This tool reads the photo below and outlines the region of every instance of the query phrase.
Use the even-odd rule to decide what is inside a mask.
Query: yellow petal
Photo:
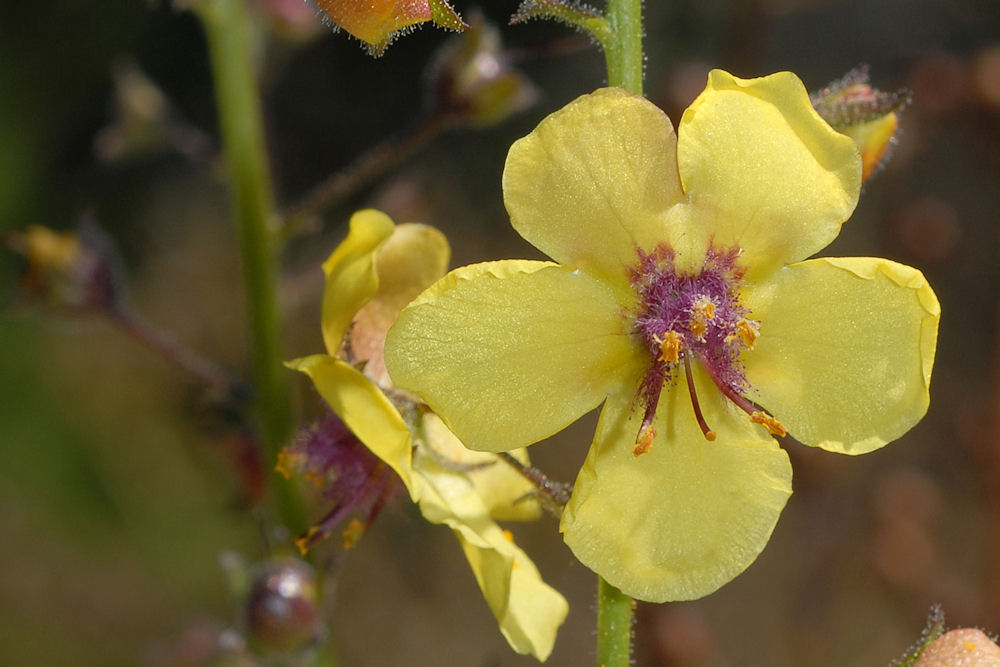
[[[415,501],[419,500],[419,489],[414,485],[412,477],[412,452],[410,433],[400,414],[384,394],[366,377],[348,364],[326,355],[315,355],[287,362],[285,366],[304,373],[310,377],[322,397],[362,443],[396,472],[403,481]]]
[[[386,332],[404,306],[446,273],[450,255],[450,248],[444,235],[435,228],[419,224],[405,223],[396,226],[392,233],[377,249],[375,264],[377,279],[377,293],[356,313],[351,331],[350,342],[355,358],[365,362],[365,374],[382,387],[390,386],[388,375],[384,367],[383,352]]]
[[[421,421],[422,433],[427,445],[434,451],[435,455],[460,466],[481,466],[465,474],[493,518],[500,520],[533,520],[539,518],[542,511],[537,499],[532,498],[536,488],[509,465],[492,453],[478,452],[467,449],[445,425],[437,415],[429,412]],[[527,466],[529,462],[526,450],[520,449],[509,453]]]
[[[504,451],[528,445],[556,433],[593,408],[634,373],[635,364],[643,359],[608,286],[585,273],[544,262],[503,261],[468,266],[450,273],[402,311],[386,340],[386,363],[395,385],[416,392],[439,415],[468,448],[489,451]]]
[[[677,164],[685,190],[719,246],[738,246],[743,249],[742,262],[754,276],[809,256],[831,243],[856,205],[860,186],[861,161],[854,141],[829,127],[812,108],[806,91],[797,77],[787,72],[750,80],[738,79],[720,70],[711,71],[707,88],[684,113],[678,132]]]
[[[503,176],[504,199],[514,227],[523,237],[559,263],[597,273],[614,283],[626,284],[625,268],[636,263],[636,247],[648,250],[666,239],[664,215],[669,207],[682,199],[675,159],[676,138],[668,117],[650,102],[619,89],[604,89],[581,97],[543,120],[534,131],[514,144],[510,149]]]
[[[326,280],[322,308],[322,325],[324,342],[329,354],[338,355],[343,338],[355,314],[377,292],[378,280],[375,268],[375,251],[393,233],[394,225],[390,218],[379,211],[369,209],[355,213],[350,220],[350,231],[347,237],[334,251],[323,265]]]
[[[695,421],[683,376],[662,394],[655,424],[657,431],[651,450],[637,457],[632,452],[642,417],[641,409],[634,414],[629,395],[610,396],[602,412],[591,450],[574,486],[573,495],[562,516],[560,531],[578,559],[628,596],[651,602],[695,599],[711,593],[746,569],[764,548],[791,490],[791,468],[786,454],[771,439],[763,437],[747,419],[721,405],[722,398],[699,369],[694,369],[699,398],[709,423],[719,437],[708,442]]]
[[[745,302],[762,326],[754,350],[743,355],[749,381],[757,391],[756,400],[782,422],[792,436],[805,443],[833,451],[851,454],[867,453],[902,435],[924,415],[929,401],[928,390],[935,353],[940,308],[935,295],[919,271],[888,260],[873,258],[821,258],[786,267],[765,283],[747,291]]]
[[[858,146],[862,157],[862,179],[867,180],[886,156],[891,146],[898,127],[898,118],[896,113],[890,113],[877,119],[844,128],[841,132],[853,139]]]
[[[450,526],[459,540],[485,598],[499,625],[502,633],[515,651],[545,660],[551,652],[557,631],[568,613],[568,605],[561,595],[542,581],[537,569],[525,553],[490,519],[488,509],[465,476],[448,471],[423,454],[418,454],[416,466],[422,496],[419,504],[426,520]]]

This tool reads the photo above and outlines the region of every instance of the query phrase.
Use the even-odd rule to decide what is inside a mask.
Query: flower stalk
[[[633,600],[599,576],[598,581],[597,642],[597,667],[626,667],[630,665],[632,613],[635,604]]]
[[[273,213],[273,193],[266,153],[259,93],[252,61],[249,18],[244,0],[200,0],[193,7],[203,24],[208,42],[226,163],[231,186],[231,199],[236,219],[243,267],[252,348],[256,413],[264,446],[265,466],[272,470],[269,480],[281,518],[292,533],[302,532],[307,526],[302,500],[294,483],[273,471],[278,451],[294,429],[281,350],[280,317],[277,294],[278,260],[276,239],[270,225]]]
[[[637,95],[643,95],[642,0],[608,0],[605,16],[609,29],[607,38],[602,41],[605,54],[609,85],[623,88]]]

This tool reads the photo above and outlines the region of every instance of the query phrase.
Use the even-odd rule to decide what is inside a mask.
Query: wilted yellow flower
[[[28,294],[48,301],[53,305],[75,311],[96,311],[120,307],[118,256],[102,232],[91,222],[86,222],[78,231],[58,232],[40,225],[32,225],[22,232],[12,232],[6,238],[6,244],[26,257],[27,263],[19,285]]]
[[[446,0],[313,0],[333,23],[364,42],[372,55],[379,56],[396,37],[417,25],[430,21],[439,26],[451,30],[462,30],[467,26]]]
[[[493,519],[519,520],[537,518],[540,509],[535,501],[522,502],[534,487],[494,455],[467,451],[436,416],[421,409],[413,399],[391,386],[382,361],[382,347],[386,330],[409,300],[445,273],[450,251],[444,236],[434,228],[415,224],[394,225],[385,214],[370,209],[353,215],[348,236],[323,265],[326,276],[322,318],[323,334],[328,354],[305,357],[287,364],[309,375],[318,391],[359,440],[397,473],[427,520],[450,527],[458,539],[501,630],[514,650],[545,660],[551,651],[557,630],[569,610],[564,597],[543,582],[531,559],[507,537]]]
[[[504,200],[516,231],[556,262],[503,260],[453,270],[404,309],[387,337],[386,362],[395,384],[419,394],[468,447],[496,452],[539,442],[604,402],[593,444],[560,523],[566,541],[580,560],[626,594],[649,601],[691,599],[709,594],[744,570],[761,552],[792,489],[789,460],[772,436],[788,432],[805,444],[852,455],[869,452],[904,434],[926,411],[939,314],[937,299],[919,271],[887,260],[868,258],[805,259],[830,243],[857,203],[861,166],[856,144],[818,118],[800,81],[789,72],[743,81],[717,69],[681,121],[677,136],[665,115],[647,100],[614,88],[577,98],[511,147],[503,177]]]

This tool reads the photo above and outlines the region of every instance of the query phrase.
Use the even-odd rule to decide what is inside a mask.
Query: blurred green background
[[[865,188],[858,210],[826,254],[885,256],[923,269],[942,302],[943,314],[930,413],[909,435],[878,452],[854,459],[792,446],[795,491],[768,547],[746,573],[707,599],[691,603],[638,606],[635,653],[639,665],[886,665],[916,640],[932,602],[942,603],[949,623],[1000,631],[1000,242],[1000,13],[995,0],[681,0],[646,3],[646,92],[674,121],[702,87],[711,66],[745,77],[792,69],[814,90],[865,61],[877,88],[913,90],[893,159]],[[0,259],[5,305],[0,320],[0,665],[198,664],[199,648],[240,619],[220,561],[220,553],[235,552],[252,564],[267,552],[266,517],[252,505],[233,459],[238,444],[226,437],[198,385],[97,316],[72,317],[22,299],[17,286],[24,263],[8,251]],[[86,212],[115,240],[124,258],[129,303],[185,344],[242,374],[248,369],[241,278],[223,173],[215,156],[217,123],[203,35],[193,15],[153,3],[58,0],[50,3],[5,3],[0,10],[0,225],[5,232],[36,223],[69,230]],[[477,7],[499,26],[516,64],[540,90],[536,104],[499,126],[448,131],[325,215],[325,227],[288,247],[285,293],[288,358],[319,351],[319,262],[338,242],[355,207],[378,206],[398,221],[420,221],[440,227],[453,242],[454,263],[538,255],[507,224],[499,186],[506,149],[550,111],[603,84],[603,59],[562,26],[542,22],[505,27],[517,2],[484,0]],[[397,499],[353,551],[327,550],[335,577],[326,594],[330,631],[343,665],[528,665],[507,648],[449,531],[423,523],[409,503]],[[425,102],[423,67],[450,35],[427,27],[395,43],[381,60],[368,57],[353,39],[320,26],[309,9],[299,40],[275,39],[262,53],[266,121],[279,200],[288,204],[372,146],[417,124]],[[512,529],[550,582],[568,598],[572,608],[549,665],[592,664],[595,578],[562,546],[553,519]],[[114,76],[132,63],[169,97],[190,154],[169,147],[117,154],[106,133],[117,123]],[[532,450],[535,463],[558,479],[571,480],[588,448],[593,416]],[[295,379],[303,419],[315,413],[316,397]],[[477,6],[458,0],[454,6],[468,18]]]

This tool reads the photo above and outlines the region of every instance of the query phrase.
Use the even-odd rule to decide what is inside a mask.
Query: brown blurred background
[[[636,637],[637,664],[688,667],[886,665],[917,639],[931,604],[942,603],[949,623],[1000,632],[1000,242],[1000,11],[995,0],[681,0],[646,3],[646,94],[676,121],[715,66],[745,77],[792,69],[814,90],[867,62],[876,88],[913,90],[893,159],[865,188],[857,212],[827,254],[884,256],[924,270],[944,309],[929,414],[910,434],[880,451],[857,459],[791,446],[796,488],[768,547],[746,573],[707,599],[690,603],[638,606]],[[67,317],[27,302],[16,293],[22,262],[9,251],[0,260],[6,306],[0,318],[0,665],[197,664],[198,646],[239,621],[238,607],[218,560],[233,551],[252,564],[266,553],[261,514],[248,503],[246,482],[235,462],[240,448],[198,384],[97,317]],[[100,3],[60,0],[49,3],[5,3],[0,11],[0,230],[36,223],[69,230],[86,211],[115,240],[123,256],[130,304],[186,344],[238,372],[246,372],[246,341],[239,266],[219,162],[213,95],[202,33],[192,15],[140,2]],[[560,25],[537,22],[501,29],[517,65],[541,91],[535,105],[499,126],[449,131],[327,213],[324,228],[291,244],[285,257],[288,357],[319,351],[318,263],[340,239],[351,211],[377,205],[396,219],[436,224],[452,239],[455,263],[538,255],[508,227],[499,186],[506,149],[550,111],[603,84],[603,59]],[[337,577],[327,593],[330,631],[342,665],[528,665],[507,648],[449,531],[425,524],[409,504],[397,499],[352,552],[327,551]],[[263,54],[267,125],[279,199],[288,204],[373,145],[416,124],[425,101],[423,67],[449,35],[427,27],[398,42],[379,61],[367,57],[352,38],[323,29],[309,39],[310,12],[297,42],[286,25]],[[595,579],[563,546],[552,519],[512,529],[550,582],[567,596],[572,608],[549,665],[592,665]],[[163,91],[173,108],[173,138],[124,136],[115,103],[115,77],[140,70]],[[558,479],[571,480],[586,453],[594,420],[590,416],[555,439],[532,448],[535,463]],[[502,27],[517,2],[483,0],[479,8]],[[316,397],[295,379],[302,418],[315,413]],[[455,0],[455,8],[468,17],[474,6]]]

